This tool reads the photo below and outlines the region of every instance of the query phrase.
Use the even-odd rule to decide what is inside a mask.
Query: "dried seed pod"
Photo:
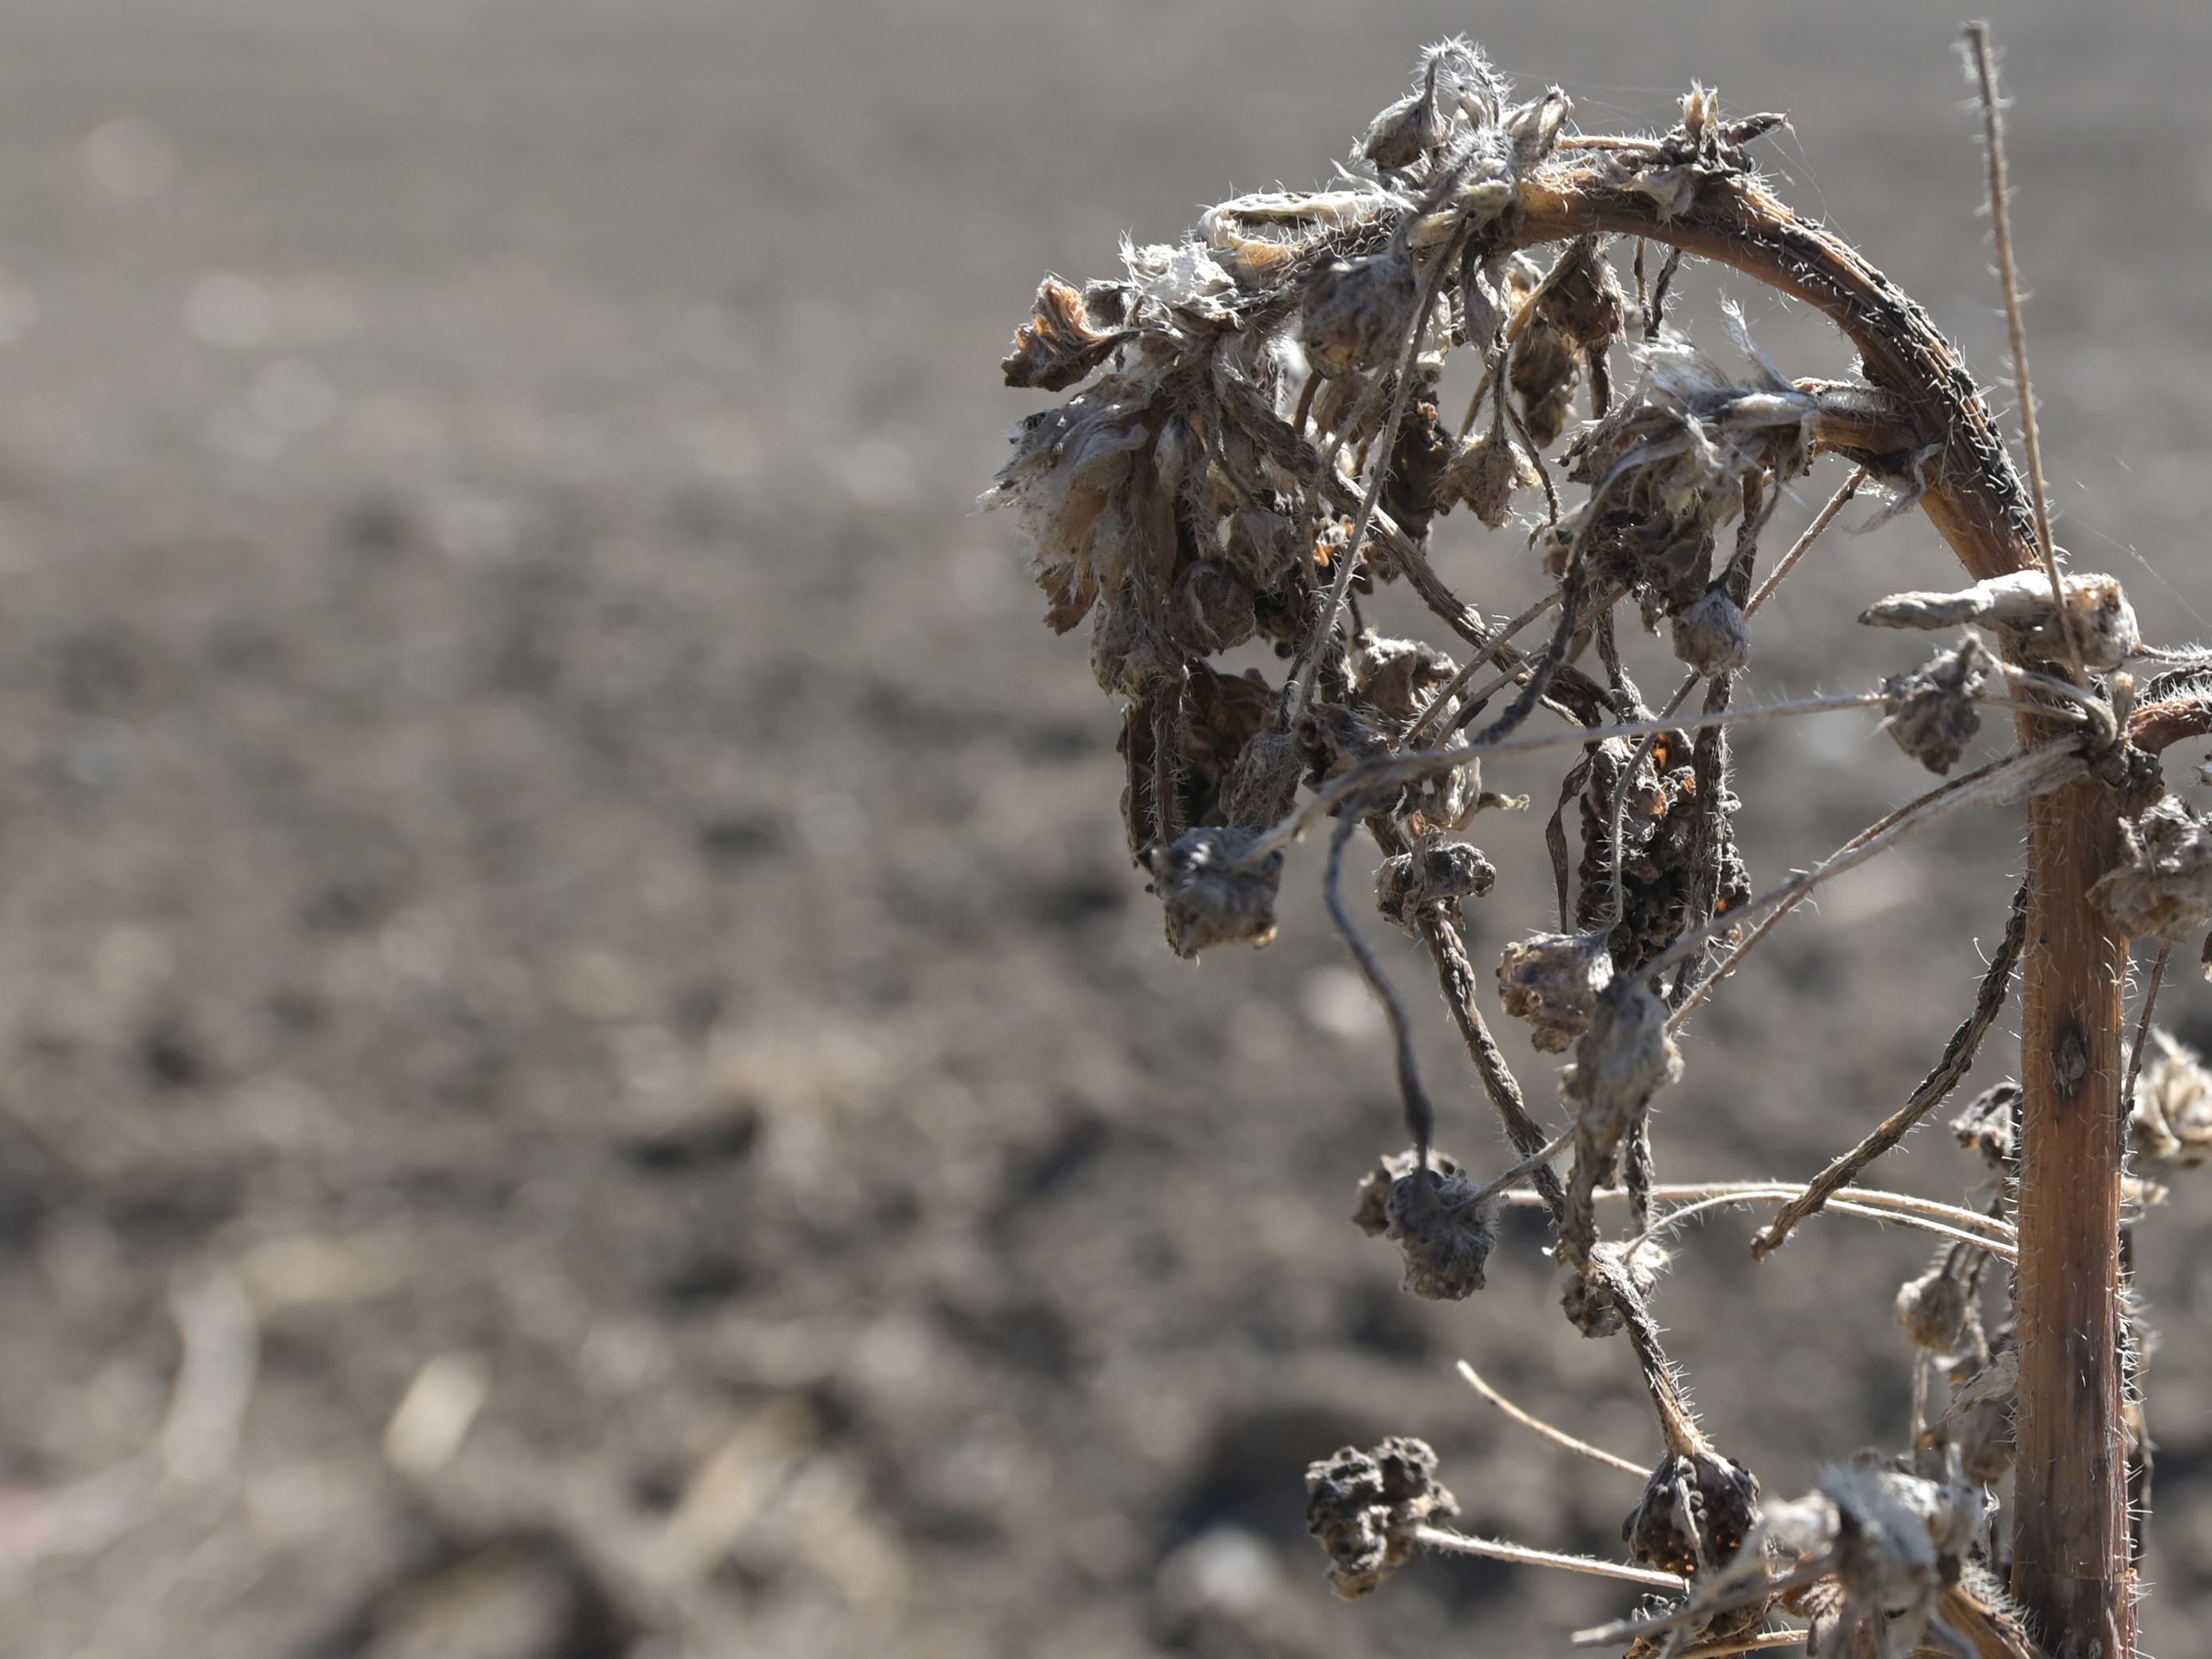
[[[1060,391],[1085,379],[1118,346],[1133,337],[1133,331],[1118,328],[1119,318],[1093,319],[1088,308],[1088,292],[1079,292],[1054,275],[1047,275],[1037,291],[1033,318],[1017,331],[1012,350],[1001,364],[1007,386]]]
[[[2128,1123],[2130,1146],[2138,1163],[2172,1168],[2196,1168],[2212,1158],[2212,1071],[2208,1071],[2200,1056],[2160,1029],[2152,1032],[2160,1053],[2145,1067],[2137,1080]]]
[[[1259,830],[1272,826],[1287,814],[1296,799],[1302,763],[1295,737],[1269,725],[1251,738],[1223,781],[1220,798],[1223,817],[1228,823]]]
[[[1508,945],[1501,957],[1496,974],[1504,1012],[1532,1024],[1531,1042],[1541,1052],[1563,1053],[1588,1029],[1599,994],[1613,977],[1613,964],[1603,939],[1591,935],[1544,933]]]
[[[1954,1352],[1964,1334],[1969,1309],[1969,1297],[1966,1283],[1940,1261],[1924,1275],[1908,1282],[1899,1290],[1896,1304],[1898,1320],[1913,1348],[1937,1353]]]
[[[1412,1556],[1416,1529],[1450,1518],[1459,1511],[1452,1494],[1435,1480],[1438,1458],[1425,1441],[1391,1436],[1369,1453],[1345,1446],[1329,1458],[1309,1464],[1307,1525],[1328,1557],[1330,1584],[1339,1596],[1348,1601],[1364,1597]]]
[[[1567,335],[1538,316],[1525,326],[1511,353],[1509,382],[1521,405],[1522,420],[1532,441],[1540,448],[1548,448],[1563,433],[1571,416],[1573,393],[1579,380],[1583,357]]]
[[[1386,860],[1376,872],[1376,902],[1381,915],[1410,934],[1418,931],[1419,911],[1427,905],[1455,903],[1467,897],[1487,896],[1495,882],[1496,870],[1474,844],[1430,836],[1414,848]]]
[[[1742,609],[1721,584],[1715,584],[1698,600],[1673,619],[1673,647],[1675,657],[1701,676],[1710,678],[1741,669],[1747,661],[1751,638],[1750,624]]]
[[[1981,1520],[1982,1496],[1953,1469],[1951,1479],[1940,1483],[1904,1474],[1874,1454],[1863,1454],[1850,1465],[1826,1471],[1818,1489],[1834,1513],[1832,1544],[1846,1605],[1838,1631],[1848,1642],[1863,1629],[1897,1652],[1910,1651],[1927,1631],[1943,1589],[1958,1580]],[[1853,1650],[1848,1645],[1833,1648],[1839,1654]]]
[[[1518,489],[1537,486],[1542,481],[1527,452],[1510,436],[1494,429],[1459,447],[1443,474],[1440,499],[1444,507],[1465,503],[1488,529],[1500,529],[1510,517],[1511,498]]]
[[[1624,1522],[1622,1534],[1632,1558],[1644,1565],[1686,1577],[1720,1571],[1735,1558],[1757,1521],[1759,1482],[1747,1468],[1708,1447],[1668,1454],[1653,1469],[1639,1502]]]
[[[1424,1300],[1462,1300],[1484,1285],[1486,1261],[1495,1243],[1498,1200],[1480,1195],[1481,1188],[1457,1164],[1434,1157],[1429,1168],[1416,1163],[1396,1175],[1383,1204],[1386,1236],[1400,1245],[1404,1262],[1402,1289]]]
[[[1425,709],[1434,693],[1454,678],[1457,671],[1453,659],[1420,641],[1389,638],[1370,634],[1361,635],[1355,642],[1349,665],[1353,690],[1360,700],[1398,720],[1409,720]]]
[[[1311,556],[1298,524],[1287,515],[1261,506],[1243,506],[1231,512],[1223,557],[1255,594],[1274,592],[1297,574],[1301,564]]]
[[[1970,635],[1958,648],[1939,652],[1918,669],[1885,678],[1881,688],[1886,715],[1885,726],[1904,751],[1938,775],[1947,774],[1979,728],[1980,717],[1976,701],[1995,662],[1978,638]]]
[[[2067,650],[2048,576],[2041,569],[2027,569],[1989,578],[1956,592],[1910,592],[1887,596],[1863,612],[1859,621],[1871,626],[1929,629],[1984,623],[2008,635],[2027,655],[2063,662]],[[2101,574],[2066,574],[2061,580],[2066,605],[2087,667],[2099,672],[2117,669],[2142,649],[2136,617],[2118,580]]]
[[[1179,636],[1195,655],[1212,656],[1242,645],[1255,636],[1256,623],[1253,593],[1224,562],[1199,559],[1191,563],[1177,583],[1176,598],[1179,611]]]
[[[1974,1098],[1949,1124],[1961,1148],[1978,1152],[1994,1171],[2011,1175],[2016,1164],[2019,1110],[2024,1096],[2019,1085],[2009,1082],[1995,1085]]]
[[[2007,1346],[1984,1364],[1971,1353],[1962,1356],[1947,1373],[1953,1397],[1942,1418],[1922,1436],[1921,1448],[1958,1457],[1963,1477],[1982,1486],[1992,1486],[2010,1471],[2016,1455],[2014,1423],[2019,1358],[2017,1348]]]
[[[1400,100],[1378,114],[1356,148],[1358,153],[1382,170],[1396,170],[1410,167],[1425,158],[1443,142],[1450,129],[1449,122],[1437,106],[1432,66],[1425,88]]]
[[[1432,519],[1443,505],[1443,489],[1455,452],[1455,441],[1443,428],[1436,404],[1435,376],[1423,375],[1412,404],[1396,430],[1390,465],[1381,500],[1382,507],[1407,536],[1418,539],[1426,537]]]
[[[1571,1277],[1562,1293],[1561,1304],[1570,1323],[1586,1337],[1601,1340],[1618,1334],[1625,1328],[1626,1314],[1610,1285],[1616,1280],[1623,1282],[1640,1303],[1649,1297],[1670,1258],[1657,1242],[1644,1238],[1632,1248],[1613,1242],[1593,1246],[1589,1267]]]
[[[2169,794],[2132,820],[2123,819],[2124,863],[2101,878],[2091,890],[2091,896],[2122,937],[2172,936],[2212,920],[2212,832],[2179,799]]]
[[[1211,825],[1190,830],[1170,846],[1154,848],[1149,858],[1155,879],[1152,889],[1163,898],[1167,940],[1176,954],[1188,959],[1214,945],[1241,943],[1260,947],[1272,942],[1276,932],[1275,904],[1284,863],[1280,853],[1273,853],[1248,867],[1239,867],[1238,861],[1260,839],[1255,830]]]
[[[1588,1026],[1575,1043],[1574,1060],[1563,1072],[1559,1091],[1577,1112],[1577,1169],[1586,1161],[1608,1170],[1620,1141],[1659,1090],[1679,1079],[1683,1068],[1680,1053],[1668,1029],[1668,1009],[1647,986],[1630,974],[1616,975],[1596,999]]]
[[[1409,331],[1419,296],[1418,283],[1411,263],[1403,253],[1395,249],[1355,259],[1336,260],[1317,270],[1308,281],[1304,300],[1300,335],[1310,362],[1317,373],[1334,378],[1382,368],[1392,362]]]

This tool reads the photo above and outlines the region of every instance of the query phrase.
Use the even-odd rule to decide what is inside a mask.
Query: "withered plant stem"
[[[1437,968],[1442,995],[1460,1031],[1472,1062],[1499,1117],[1510,1142],[1523,1154],[1531,1154],[1547,1144],[1546,1133],[1529,1112],[1522,1090],[1490,1032],[1476,1003],[1476,975],[1456,925],[1435,909],[1423,911],[1419,927]],[[1533,1199],[1544,1204],[1557,1227],[1565,1224],[1567,1195],[1557,1173],[1541,1164],[1532,1173]],[[1520,1195],[1508,1193],[1508,1202]]]
[[[1395,1060],[1407,1127],[1423,1168],[1427,1168],[1434,1135],[1435,1109],[1419,1076],[1410,1020],[1397,994],[1370,945],[1355,926],[1344,904],[1341,890],[1341,868],[1344,851],[1360,822],[1360,814],[1347,805],[1332,834],[1323,883],[1323,896],[1330,918],[1352,953],[1361,975],[1383,1007],[1393,1036]]]
[[[1750,1247],[1754,1259],[1761,1259],[1780,1244],[1796,1224],[1815,1212],[1875,1161],[1898,1144],[1948,1097],[1970,1071],[1983,1039],[2004,1006],[2026,937],[2029,888],[2024,882],[2014,896],[2003,934],[1980,983],[1974,1006],[1954,1032],[1936,1065],[1914,1090],[1905,1103],[1857,1146],[1832,1162],[1809,1186],[1804,1197],[1788,1206]]]
[[[2160,946],[2144,990],[2130,1049],[2127,1074],[2123,1091],[2123,1101],[2132,1109],[2136,1087],[2139,1078],[2147,1036],[2172,948],[2172,939],[2161,939]]]
[[[1555,1446],[1642,1480],[1649,1479],[1650,1468],[1607,1452],[1575,1437],[1519,1407],[1491,1385],[1464,1359],[1456,1364],[1459,1373],[1480,1397],[1510,1419]]]
[[[2075,618],[2066,604],[2050,521],[2037,415],[2027,349],[2027,336],[2008,212],[2008,178],[2002,133],[2002,106],[1987,21],[1966,23],[1962,34],[1971,57],[1984,117],[1989,197],[1994,239],[2006,310],[2010,348],[2041,562],[2050,580],[2075,684],[2088,684]]]
[[[1544,1551],[1498,1540],[1475,1537],[1445,1529],[1423,1526],[1413,1530],[1414,1542],[1442,1553],[1481,1557],[1525,1565],[1549,1567],[1641,1584],[1679,1594],[1685,1588],[1685,1581],[1675,1575],[1597,1559]]]

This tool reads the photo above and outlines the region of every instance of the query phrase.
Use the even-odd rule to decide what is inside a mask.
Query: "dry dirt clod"
[[[1154,890],[1163,900],[1167,941],[1177,955],[1188,959],[1215,945],[1241,943],[1261,948],[1272,941],[1276,933],[1275,905],[1283,866],[1282,854],[1273,853],[1245,869],[1237,862],[1260,839],[1257,830],[1211,825],[1190,830],[1170,846],[1154,848],[1150,855]]]
[[[1310,1464],[1306,1473],[1308,1528],[1328,1556],[1330,1584],[1339,1596],[1350,1601],[1365,1596],[1412,1556],[1415,1529],[1450,1518],[1459,1511],[1452,1494],[1435,1480],[1438,1458],[1426,1443],[1412,1437],[1390,1437],[1370,1452],[1345,1446],[1330,1457]]]

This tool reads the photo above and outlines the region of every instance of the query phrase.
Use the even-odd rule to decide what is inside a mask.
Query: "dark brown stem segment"
[[[2023,1135],[2018,1209],[2021,1252],[2014,1299],[2021,1346],[2014,1586],[2055,1659],[2132,1655],[2136,1633],[2126,1512],[2118,1315],[2124,944],[2110,937],[2088,895],[2118,854],[2118,803],[2104,785],[2085,779],[2033,801],[2030,813],[2030,899],[2022,1018]],[[1923,447],[1920,455],[1885,457],[1880,471],[1917,480],[1929,518],[1977,580],[2039,564],[2034,511],[1969,374],[1924,312],[1844,243],[1798,218],[1762,187],[1742,179],[1707,179],[1687,210],[1669,217],[1637,185],[1632,152],[1584,153],[1525,182],[1502,237],[1515,246],[1601,232],[1650,238],[1725,264],[1816,306],[1859,347],[1869,378],[1893,398]]]

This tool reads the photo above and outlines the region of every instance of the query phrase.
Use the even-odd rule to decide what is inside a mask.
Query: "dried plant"
[[[2197,659],[2147,644],[2114,578],[2063,570],[2050,533],[2009,233],[1998,98],[1984,27],[1965,37],[1980,102],[2029,480],[2018,477],[1975,381],[1926,315],[1852,247],[1789,210],[1760,173],[1755,145],[1783,117],[1730,115],[1701,87],[1656,137],[1581,134],[1559,88],[1523,97],[1467,41],[1436,45],[1323,190],[1245,195],[1217,205],[1179,243],[1122,247],[1122,274],[1079,287],[1048,276],[1004,366],[1008,384],[1072,394],[1024,423],[986,500],[1018,513],[1056,631],[1090,622],[1093,674],[1123,705],[1124,820],[1177,954],[1273,939],[1286,850],[1325,825],[1328,910],[1390,1021],[1411,1150],[1379,1160],[1354,1219],[1401,1246],[1410,1293],[1457,1299],[1481,1289],[1504,1203],[1547,1211],[1567,1317],[1588,1336],[1621,1334],[1657,1413],[1665,1455],[1650,1468],[1579,1443],[1468,1381],[1548,1439],[1644,1479],[1622,1531],[1633,1566],[1461,1535],[1428,1446],[1403,1437],[1314,1463],[1310,1519],[1343,1595],[1364,1595],[1422,1547],[1597,1571],[1664,1592],[1665,1606],[1576,1639],[1673,1659],[1805,1643],[1819,1656],[2130,1654],[2136,1641],[2130,1461],[2140,1462],[2139,1340],[2123,1276],[2124,1205],[2150,1192],[2122,1166],[2193,1167],[2212,1146],[2212,1081],[2170,1037],[2136,1088],[2150,1007],[2173,938],[2212,921],[2212,834],[2160,781],[2160,751],[2212,730],[2212,672],[2185,666],[2138,686],[2130,663]],[[1951,813],[2023,802],[2029,822],[2027,875],[1971,1011],[1905,1105],[1809,1182],[1659,1184],[1650,1107],[1683,1070],[1676,1033],[1786,915],[1826,882]],[[1651,1311],[1666,1233],[1713,1206],[1780,1206],[1753,1248],[1762,1259],[1813,1215],[1866,1216],[1929,1231],[1942,1248],[1897,1302],[1917,1383],[1910,1434],[1780,1504],[1694,1419]],[[1964,586],[1894,593],[1860,620],[1945,636],[1861,693],[1752,707],[1734,701],[1764,605],[1856,494],[1923,511],[1964,566]],[[1731,727],[1860,706],[1944,782],[1856,834],[1813,870],[1758,890],[1737,843]],[[1495,969],[1499,1006],[1565,1065],[1559,1130],[1547,1129],[1489,1035],[1461,919],[1498,881],[1472,833],[1485,811],[1527,806],[1483,787],[1485,759],[1549,750],[1565,765],[1546,834],[1559,926],[1509,945]],[[1375,848],[1376,908],[1424,950],[1517,1161],[1487,1182],[1438,1152],[1406,1005],[1346,902],[1342,866],[1361,836]],[[1711,355],[1668,325],[1667,303],[1686,255],[1727,266],[1825,313],[1859,352],[1856,379],[1791,377],[1728,311],[1732,351]],[[2006,1004],[2021,978],[2020,1080],[1985,1093],[1954,1126],[1989,1165],[1988,1203],[1958,1208],[1862,1186],[1867,1168],[1952,1095]],[[1493,620],[1445,582],[1429,556],[1434,525],[1458,506],[1491,531],[1524,530],[1549,591],[1511,619]],[[1622,609],[1668,641],[1686,672],[1656,710],[1626,675],[1616,641]],[[1847,474],[1809,529],[1761,574],[1769,526],[1789,484],[1830,462]],[[1440,643],[1382,636],[1358,604],[1383,583],[1410,589],[1444,630]],[[2135,936],[2160,946],[2124,1084],[2125,964]],[[1952,777],[1991,708],[2014,717],[2012,752]],[[1446,419],[1443,377],[1458,352],[1478,379],[1463,416]],[[1254,641],[1273,646],[1280,677],[1219,665]],[[2009,1530],[1991,1522],[1985,1486],[2010,1474]]]

